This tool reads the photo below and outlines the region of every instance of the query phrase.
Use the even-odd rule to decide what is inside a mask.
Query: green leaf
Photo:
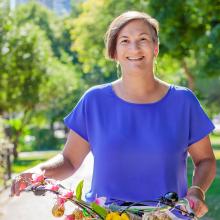
[[[81,200],[82,194],[82,192],[84,181],[83,179],[82,181],[80,181],[76,188],[76,198],[77,200]]]
[[[91,203],[91,208],[95,211],[104,219],[106,218],[107,214],[108,213],[106,209],[100,206],[95,203]]]
[[[86,209],[83,209],[82,211],[83,213],[84,218],[85,217],[89,217],[90,216]]]

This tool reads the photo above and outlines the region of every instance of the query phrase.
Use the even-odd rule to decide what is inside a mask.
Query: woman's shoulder
[[[177,98],[179,100],[186,100],[190,102],[196,102],[194,101],[198,102],[198,100],[196,96],[192,90],[186,87],[177,85],[171,85],[171,87],[173,91],[173,93],[176,99]]]
[[[92,94],[92,95],[104,92],[104,91],[109,87],[110,83],[107,83],[103,84],[95,85],[86,90],[85,94]]]
[[[104,84],[96,85],[91,87],[84,92],[83,97],[85,99],[90,99],[100,97],[103,95],[105,95],[108,91],[110,84],[111,83],[106,83]]]

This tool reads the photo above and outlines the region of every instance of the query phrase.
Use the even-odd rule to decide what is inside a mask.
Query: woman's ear
[[[154,49],[154,56],[157,57],[159,53],[159,46],[157,44]]]

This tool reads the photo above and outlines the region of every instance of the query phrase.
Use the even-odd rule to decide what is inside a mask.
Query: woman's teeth
[[[141,56],[143,57],[137,57],[135,58],[131,57],[127,57],[128,60],[133,61],[138,61],[143,59],[145,57]]]

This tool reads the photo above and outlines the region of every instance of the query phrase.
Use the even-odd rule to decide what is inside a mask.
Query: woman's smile
[[[142,61],[144,58],[144,56],[140,56],[138,57],[127,57],[128,60],[133,62]]]

